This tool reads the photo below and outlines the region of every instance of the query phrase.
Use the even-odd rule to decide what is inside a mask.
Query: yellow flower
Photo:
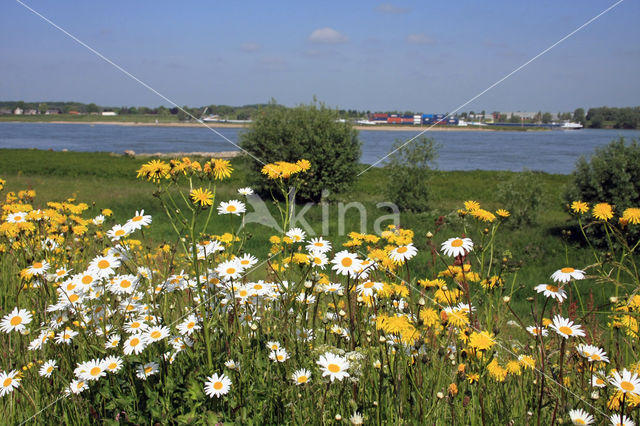
[[[471,210],[470,214],[477,219],[478,219],[485,222],[492,222],[496,220],[496,216],[492,213],[486,210],[478,208],[479,209]]]
[[[640,224],[640,208],[628,208],[624,210],[623,215],[623,219],[633,224]]]
[[[425,308],[427,309],[422,309],[420,313],[420,318],[425,326],[430,327],[438,323],[439,319],[440,319],[437,312],[432,308]]]
[[[521,355],[519,358],[519,362],[523,368],[527,368],[531,370],[535,369],[535,359],[528,355]]]
[[[506,218],[510,216],[510,212],[508,210],[504,209],[498,209],[496,212],[497,215],[501,217]]]
[[[494,359],[487,365],[487,369],[489,372],[490,376],[499,382],[503,382],[506,378],[507,374],[507,370],[500,366],[496,358],[492,358]]]
[[[480,204],[476,201],[473,200],[469,200],[464,202],[465,209],[469,211],[472,211],[480,208]]]
[[[203,207],[211,206],[213,203],[213,199],[214,197],[212,192],[208,189],[198,188],[199,189],[194,189],[190,192],[190,196],[194,204],[199,204]]]
[[[585,202],[579,201],[575,201],[571,204],[571,208],[574,213],[582,214],[587,212],[589,209],[589,205]]]
[[[480,375],[477,373],[469,373],[466,377],[470,384],[473,384],[474,382],[478,382]]]
[[[106,208],[102,210],[101,214],[107,217],[110,217],[113,213],[111,209]]]
[[[479,333],[474,331],[470,336],[469,342],[469,346],[477,350],[487,350],[495,345],[495,341],[491,333],[484,331]]]
[[[230,177],[231,173],[233,170],[228,160],[218,159],[212,159],[210,163],[211,165],[211,171],[215,179],[220,180]]]
[[[453,397],[457,395],[458,391],[458,388],[456,384],[455,383],[451,383],[448,388],[448,394]]]
[[[144,164],[137,172],[137,178],[146,178],[151,181],[158,182],[163,178],[168,179],[170,176],[171,166],[163,161],[157,160],[153,160],[148,163]]]
[[[597,203],[593,208],[592,214],[595,218],[599,220],[603,220],[607,221],[613,217],[613,213],[612,206],[607,203]]]
[[[274,235],[269,238],[269,242],[272,244],[279,244],[281,241],[280,237]]]
[[[514,360],[512,360],[507,362],[506,369],[510,374],[516,375],[520,375],[522,374],[521,370],[521,366],[519,362]]]

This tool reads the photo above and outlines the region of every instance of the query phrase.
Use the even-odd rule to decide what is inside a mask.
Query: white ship
[[[563,122],[559,127],[560,129],[565,130],[575,130],[582,129],[583,127],[583,125],[579,123],[571,122]]]

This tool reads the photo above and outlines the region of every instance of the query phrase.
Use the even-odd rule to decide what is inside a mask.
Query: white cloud
[[[390,14],[405,14],[409,12],[409,9],[405,8],[397,7],[390,3],[382,3],[376,7],[376,11],[383,13]]]
[[[332,28],[328,27],[325,27],[314,30],[309,37],[309,41],[319,43],[336,44],[345,43],[349,40],[348,37]]]
[[[259,50],[263,47],[260,44],[256,43],[245,43],[240,46],[240,49],[246,52],[254,52]]]
[[[435,39],[428,36],[423,33],[420,33],[416,34],[410,34],[407,38],[408,43],[416,44],[431,45],[436,44],[436,40]]]

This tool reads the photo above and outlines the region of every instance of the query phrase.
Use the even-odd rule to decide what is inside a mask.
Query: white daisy
[[[459,238],[455,237],[449,239],[442,243],[441,248],[445,255],[452,257],[463,256],[472,250],[474,244],[470,238]]]
[[[27,213],[25,212],[18,212],[14,213],[11,213],[7,215],[7,217],[6,222],[13,223],[18,223],[26,221]]]
[[[546,337],[548,334],[548,330],[545,328],[543,328],[535,326],[528,326],[526,329],[529,333],[535,336],[542,335],[540,336]]]
[[[558,315],[555,315],[552,324],[549,325],[560,335],[567,340],[570,337],[576,337],[580,336],[584,337],[585,335],[584,331],[582,331],[580,325],[574,325],[573,322]]]
[[[219,376],[216,372],[212,376],[208,377],[205,383],[204,389],[206,394],[211,398],[214,396],[219,397],[228,393],[232,384],[231,380],[227,376],[223,374]]]
[[[378,291],[382,290],[384,286],[381,282],[366,281],[357,285],[356,290],[360,295],[368,297],[374,296]]]
[[[71,393],[78,394],[89,388],[85,380],[77,379],[72,381],[67,389],[67,393]]]
[[[358,259],[356,254],[348,252],[346,249],[342,251],[338,252],[332,260],[333,265],[332,269],[335,270],[339,274],[344,275],[355,276],[362,267],[362,261]]]
[[[125,355],[129,355],[133,353],[138,354],[142,352],[147,345],[146,335],[140,334],[133,334],[124,342],[123,347],[123,352]]]
[[[612,377],[609,379],[610,383],[620,391],[624,393],[630,393],[636,395],[640,395],[640,379],[637,374],[624,369],[621,374],[617,371],[613,372]]]
[[[121,261],[114,256],[110,255],[105,256],[97,256],[90,262],[88,270],[93,274],[100,278],[105,278],[115,274],[115,269],[120,266]]]
[[[584,271],[572,268],[573,267],[565,267],[553,273],[551,277],[555,282],[561,282],[565,283],[570,281],[572,279],[579,280],[584,279],[585,275],[584,276]]]
[[[233,214],[239,216],[243,213],[245,213],[246,209],[245,204],[237,200],[231,200],[228,202],[221,202],[218,208],[218,214]]]
[[[137,366],[136,371],[137,371],[136,376],[141,379],[145,380],[149,377],[155,374],[159,371],[159,364],[155,362],[151,362],[146,364]]]
[[[7,373],[5,372],[0,372],[0,397],[5,395],[11,392],[15,389],[20,386],[20,379],[18,376],[18,370],[13,370]]]
[[[258,258],[248,253],[245,253],[244,255],[238,258],[240,265],[245,269],[251,268],[253,266],[258,262]]]
[[[127,221],[124,226],[128,231],[130,233],[140,229],[144,226],[144,227],[149,226],[152,222],[152,217],[149,215],[144,215],[144,210],[136,211],[135,216]]]
[[[326,254],[319,252],[311,251],[309,255],[309,263],[314,267],[320,268],[320,269],[324,270],[325,267],[328,263],[328,259],[326,255]]]
[[[69,328],[65,328],[67,329],[61,331],[56,335],[55,342],[59,344],[70,344],[74,337],[78,335],[79,333]]]
[[[625,415],[622,415],[622,419],[620,414],[616,413],[615,413],[611,415],[610,415],[609,419],[611,423],[611,426],[635,426],[635,422],[631,419]]]
[[[183,335],[191,335],[195,331],[201,329],[197,316],[194,314],[190,314],[182,323],[177,326],[178,331]]]
[[[243,187],[245,188],[240,188],[236,191],[241,195],[242,195],[246,196],[254,194],[254,192],[252,188],[248,187]]]
[[[106,370],[111,373],[116,373],[122,368],[123,362],[121,358],[117,356],[109,356],[104,359],[104,365]]]
[[[37,261],[32,264],[27,270],[30,275],[38,276],[39,275],[44,275],[48,270],[50,266],[48,262],[44,260],[42,261]]]
[[[409,244],[397,247],[392,250],[389,254],[389,258],[395,262],[401,264],[415,256],[417,254],[417,250],[413,244],[409,242]]]
[[[321,237],[316,238],[312,238],[307,245],[306,248],[309,252],[320,253],[326,253],[331,250],[331,243]]]
[[[279,350],[273,351],[269,354],[269,357],[272,361],[281,363],[286,361],[289,357],[287,352],[284,348],[280,348]]]
[[[112,278],[109,286],[109,290],[115,294],[129,294],[133,293],[136,288],[139,281],[138,277],[130,274],[125,275],[119,275]]]
[[[243,272],[243,268],[237,258],[235,259],[226,261],[221,263],[217,266],[215,270],[218,275],[223,278],[230,279],[235,279],[240,278]]]
[[[321,366],[323,370],[322,376],[328,376],[332,382],[336,379],[342,381],[346,377],[350,377],[347,371],[350,365],[346,358],[336,355],[330,352],[326,352],[325,354],[321,355],[317,363],[317,364]]]
[[[107,230],[107,236],[113,241],[118,241],[122,238],[126,237],[130,234],[130,230],[127,228],[119,224],[115,224],[108,232]]]
[[[291,228],[285,235],[290,238],[293,242],[303,242],[305,238],[306,234],[305,233],[302,229],[298,228]]]
[[[27,310],[23,309],[18,309],[16,306],[12,311],[12,312],[4,316],[0,323],[0,330],[6,333],[10,333],[12,331],[22,332],[26,330],[25,325],[29,324],[32,320],[32,316]]]
[[[583,344],[577,345],[577,350],[580,355],[586,358],[590,362],[604,362],[608,363],[609,361],[605,351],[598,347],[591,345]]]
[[[98,380],[100,378],[106,376],[106,366],[103,360],[96,359],[83,363],[79,366],[82,370],[81,374],[78,375],[78,378],[88,381]]]
[[[292,379],[296,385],[302,385],[307,383],[310,381],[311,375],[310,371],[306,369],[300,369],[295,371],[292,375]]]
[[[106,218],[102,215],[97,215],[92,221],[95,225],[100,226],[104,223],[105,219]]]
[[[566,292],[562,289],[556,286],[548,284],[539,284],[533,288],[539,293],[543,293],[545,297],[550,297],[556,299],[560,302],[567,298]]]
[[[280,349],[281,347],[280,343],[276,341],[268,341],[266,344],[267,349],[273,352],[274,352]]]
[[[146,334],[147,342],[150,343],[156,342],[162,340],[170,335],[170,329],[165,326],[151,326],[146,330]]]
[[[589,414],[585,411],[581,409],[575,409],[569,411],[569,416],[571,420],[574,425],[588,425],[593,424],[594,420],[593,416]]]
[[[46,360],[48,361],[44,362],[39,371],[39,375],[45,377],[49,378],[52,374],[53,370],[57,368],[57,362],[54,360]]]

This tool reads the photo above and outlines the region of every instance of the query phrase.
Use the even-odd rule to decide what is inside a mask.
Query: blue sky
[[[367,110],[409,110],[425,112],[450,112],[615,2],[583,0],[543,1],[372,2],[360,1],[249,1],[239,2],[113,1],[107,2],[23,0],[30,6],[181,106],[188,105],[266,103],[272,98],[285,105],[311,102],[313,96],[333,107]],[[640,105],[640,52],[639,1],[627,0],[462,110],[573,111],[576,107]],[[164,105],[168,103],[129,78],[13,0],[0,3],[0,100],[72,100],[109,105]]]

